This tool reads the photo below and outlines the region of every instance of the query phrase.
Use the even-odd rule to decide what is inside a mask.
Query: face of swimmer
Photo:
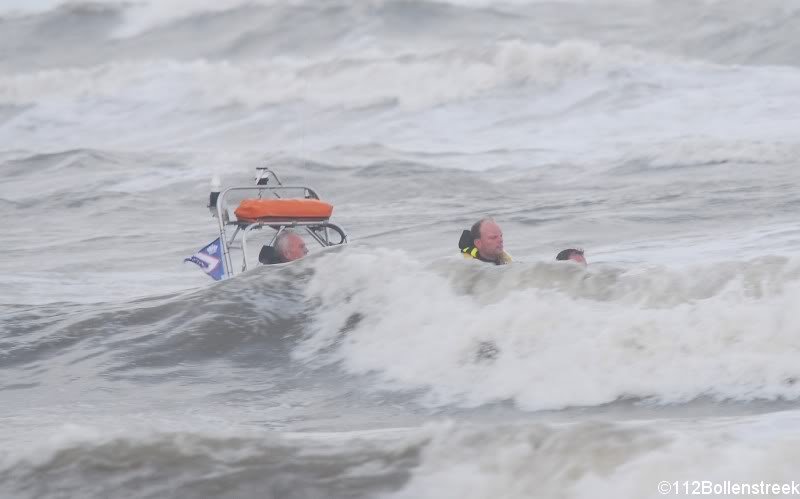
[[[488,260],[499,260],[504,251],[503,234],[498,224],[492,220],[486,220],[481,223],[479,231],[480,233],[480,238],[475,239],[474,243],[480,254],[484,258]]]

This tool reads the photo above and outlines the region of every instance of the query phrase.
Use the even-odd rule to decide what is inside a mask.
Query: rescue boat
[[[305,232],[322,247],[342,245],[348,243],[348,236],[342,227],[331,221],[334,206],[322,200],[313,188],[303,185],[284,185],[276,173],[268,167],[257,167],[254,185],[228,187],[221,191],[219,177],[213,177],[208,207],[212,215],[218,221],[219,237],[226,278],[270,262],[270,251],[279,234],[289,228]],[[254,232],[269,230],[268,243],[263,243],[264,238],[255,237]],[[259,258],[254,258],[254,242],[260,242]],[[233,261],[238,256],[242,260],[237,273]]]

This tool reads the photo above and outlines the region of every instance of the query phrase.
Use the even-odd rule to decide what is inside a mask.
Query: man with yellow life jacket
[[[499,226],[492,218],[487,217],[479,220],[473,225],[470,230],[464,230],[459,241],[459,247],[465,258],[477,260],[498,265],[508,264],[512,261],[510,255],[504,251],[502,231]]]

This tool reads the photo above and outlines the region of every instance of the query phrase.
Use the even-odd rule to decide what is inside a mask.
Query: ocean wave
[[[791,462],[798,457],[797,446],[800,436],[792,427],[797,417],[772,416],[763,418],[742,418],[737,421],[669,422],[657,420],[624,424],[590,422],[571,425],[500,425],[493,429],[453,425],[439,428],[431,442],[422,452],[419,465],[404,489],[386,496],[393,499],[427,497],[447,497],[471,499],[494,497],[521,499],[532,497],[549,497],[569,499],[663,497],[665,486],[675,487],[671,493],[676,495],[707,487],[726,487],[725,483],[747,484],[748,490],[757,490],[761,483],[793,484],[795,472]],[[698,476],[697,463],[702,463],[702,476]],[[776,423],[781,430],[767,428]]]
[[[108,425],[68,424],[59,426],[30,445],[0,457],[0,493],[21,497],[62,497],[66,494],[97,498],[112,493],[139,498],[175,497],[180,498],[204,497],[227,498],[252,497],[285,498],[337,498],[374,497],[375,493],[397,489],[407,478],[409,468],[415,464],[424,437],[400,438],[389,431],[384,436],[361,432],[334,434],[285,434],[245,428],[222,429],[201,421],[194,421],[189,432],[183,423],[160,429],[152,427],[168,425],[144,425],[131,417],[125,431],[113,423]]]
[[[224,282],[199,290],[118,303],[99,303],[95,304],[59,303],[42,306],[18,306],[7,317],[7,331],[1,341],[0,366],[10,371],[17,366],[33,366],[49,360],[64,362],[72,366],[89,365],[94,375],[124,377],[126,372],[143,369],[146,376],[159,373],[158,369],[174,367],[192,372],[198,364],[217,360],[261,364],[268,358],[275,358],[283,364],[281,350],[282,338],[297,330],[294,321],[302,320],[305,309],[294,282],[303,282],[304,266],[274,269],[264,267],[238,279]],[[38,377],[29,373],[24,375],[28,383],[36,383]]]
[[[171,112],[186,112],[217,109],[234,105],[242,105],[252,109],[267,105],[302,100],[326,107],[356,108],[391,102],[412,109],[433,106],[476,96],[488,91],[521,86],[534,86],[545,90],[554,88],[566,81],[593,73],[608,74],[625,67],[635,67],[646,59],[645,55],[624,47],[606,48],[585,41],[567,41],[552,45],[529,44],[519,41],[500,42],[482,49],[424,55],[403,55],[369,59],[300,61],[287,59],[243,64],[202,60],[183,62],[168,60],[114,63],[85,68],[49,70],[0,77],[0,103],[19,106],[36,103],[40,106],[65,101],[74,103],[86,98],[97,105],[136,106],[147,104]]]
[[[86,2],[63,0],[6,2],[0,9],[1,41],[11,48],[9,59],[2,62],[7,69],[96,64],[122,59],[162,57],[219,59],[243,57],[256,59],[290,53],[303,56],[324,53],[335,47],[339,54],[358,55],[378,49],[407,47],[412,37],[422,47],[471,44],[473,40],[523,39],[527,42],[549,44],[582,36],[603,45],[633,44],[638,50],[733,64],[800,64],[794,33],[800,21],[800,11],[791,0],[767,0],[756,5],[742,0],[723,2],[713,1],[656,3],[640,0],[613,0],[608,2],[519,0],[492,2],[481,0],[412,1],[374,0],[367,2],[328,2],[324,5],[304,0],[281,2],[273,0],[177,0],[158,2],[150,0]],[[674,41],[674,26],[683,26],[681,44]],[[52,48],[38,44],[40,39],[59,40]],[[610,15],[618,21],[611,30],[605,21]],[[33,46],[37,57],[30,57]]]
[[[430,407],[477,407],[509,400],[524,411],[601,405],[624,399],[645,400],[660,404],[685,403],[700,397],[744,401],[800,398],[800,372],[794,360],[800,347],[794,337],[798,324],[790,313],[800,291],[800,264],[786,257],[766,257],[745,261],[700,263],[681,269],[651,266],[628,270],[595,264],[589,271],[571,264],[518,262],[507,268],[477,267],[459,259],[424,266],[403,251],[352,248],[345,252],[316,254],[295,265],[277,268],[264,267],[204,289],[129,302],[88,305],[66,304],[16,308],[7,318],[0,359],[10,385],[47,383],[47,374],[33,367],[55,362],[67,372],[77,369],[110,382],[136,381],[168,385],[175,377],[207,383],[206,367],[220,363],[237,367],[247,379],[258,380],[264,364],[276,369],[329,377],[332,368],[354,379],[367,393],[392,392]]]
[[[790,102],[800,74],[795,68],[740,68],[709,64],[619,45],[576,39],[545,44],[510,39],[457,47],[433,48],[415,52],[380,51],[360,56],[282,56],[258,61],[146,59],[124,60],[91,66],[8,73],[0,78],[0,104],[16,111],[0,127],[0,135],[20,149],[84,148],[169,150],[193,148],[299,150],[332,156],[334,148],[376,143],[391,148],[425,153],[515,150],[518,161],[529,163],[532,151],[543,162],[615,162],[620,155],[692,162],[701,157],[734,161],[740,153],[757,162],[762,150],[776,157],[781,148],[769,151],[771,144],[792,144],[791,125],[795,117]],[[715,81],[715,92],[708,91],[707,80]]]
[[[345,255],[318,267],[305,292],[318,306],[309,335],[294,349],[295,358],[313,364],[337,363],[350,374],[376,376],[379,389],[424,391],[423,404],[476,406],[508,400],[527,410],[601,405],[622,399],[645,399],[660,403],[683,403],[702,396],[735,400],[800,398],[800,370],[793,361],[799,347],[794,334],[799,325],[789,312],[800,291],[800,265],[784,258],[767,258],[747,262],[712,264],[682,271],[646,267],[638,271],[590,270],[554,264],[515,265],[509,268],[475,268],[466,263],[436,271],[420,269],[402,253],[381,252],[368,256]]]
[[[201,191],[207,189],[206,185],[201,186],[197,179],[202,179],[204,185],[214,173],[237,174],[244,172],[229,172],[229,167],[212,165],[192,165],[193,155],[157,154],[146,152],[124,152],[82,148],[48,153],[19,153],[0,163],[7,179],[8,198],[13,200],[23,209],[37,208],[50,211],[66,208],[74,208],[89,204],[97,211],[96,215],[109,214],[117,207],[144,211],[156,209],[144,195],[162,197],[168,194],[175,199],[197,199],[202,196]],[[203,153],[204,161],[213,161],[214,154]],[[68,212],[61,212],[57,215],[76,216]],[[44,183],[39,182],[41,178],[49,179]]]
[[[662,419],[643,421],[559,423],[522,421],[484,424],[444,421],[413,428],[331,433],[283,433],[243,427],[221,428],[194,418],[190,422],[143,422],[127,416],[125,430],[117,424],[61,424],[42,432],[33,444],[15,447],[0,457],[0,490],[15,497],[59,497],[66,493],[101,497],[111,491],[135,498],[174,497],[367,498],[503,498],[556,497],[565,499],[658,497],[660,481],[679,488],[702,480],[712,484],[745,483],[754,488],[761,483],[793,483],[799,439],[796,414],[776,414],[728,419],[686,421]],[[696,476],[698,462],[704,463],[703,476]]]

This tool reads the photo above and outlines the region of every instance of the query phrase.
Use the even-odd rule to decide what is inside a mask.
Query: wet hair
[[[473,224],[470,230],[473,241],[481,238],[481,227],[485,222],[494,221],[494,219],[490,217],[484,217],[479,220]]]
[[[570,248],[561,251],[557,254],[556,259],[558,261],[562,261],[569,260],[572,256],[576,254],[580,255],[584,255],[584,251],[579,249]]]

